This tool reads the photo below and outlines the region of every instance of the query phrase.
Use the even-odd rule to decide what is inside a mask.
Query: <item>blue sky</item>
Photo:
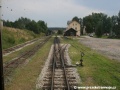
[[[77,17],[81,18],[90,14],[93,12],[98,12],[96,13],[102,12],[109,15],[109,16],[116,15],[117,15],[120,9],[120,0],[2,0],[2,15],[3,13],[2,19],[13,21],[14,21],[20,17],[26,17],[32,19],[36,21],[40,20],[44,20],[47,23],[48,27],[66,27],[67,23],[67,21],[72,19],[75,16],[79,16]]]

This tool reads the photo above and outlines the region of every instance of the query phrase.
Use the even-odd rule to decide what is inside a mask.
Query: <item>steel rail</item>
[[[26,45],[34,42],[40,39],[38,38],[36,39],[34,39],[30,41],[28,41],[24,43],[11,47],[3,50],[3,54],[6,54],[11,52],[22,47]]]
[[[52,78],[51,78],[51,90],[54,90],[54,75],[55,75],[55,66],[56,66],[56,61],[55,60],[56,58],[55,57],[57,57],[57,55],[56,55],[56,43],[57,43],[57,39],[56,39],[56,36],[54,40],[54,50],[53,50],[53,54],[54,56],[53,56],[53,62],[52,62]],[[57,59],[58,59],[58,58]]]
[[[37,53],[37,50],[45,44],[45,41],[46,43],[49,38],[47,38],[41,43],[40,43],[30,50],[28,51],[27,52],[16,59],[12,61],[4,66],[4,76],[10,75],[8,74],[13,70],[9,70],[8,72],[7,68],[12,68],[9,66],[13,65],[12,69],[13,68],[16,68],[20,65],[18,64],[22,64],[26,59],[35,54],[36,51]],[[17,64],[16,65],[16,63],[17,63]]]
[[[70,90],[70,86],[69,85],[66,71],[64,58],[64,54],[65,48],[68,46],[66,45],[62,50],[63,45],[61,48],[60,45],[60,41],[58,37],[55,37],[54,40],[54,48],[53,53],[54,57],[53,55],[52,69],[52,74],[51,85],[51,89],[49,90],[54,90],[54,79],[56,64],[56,60],[58,59],[57,54],[61,55],[60,56],[59,60],[60,58],[61,68],[63,68],[63,71],[65,79],[66,86],[65,90]],[[58,46],[59,47],[56,46],[57,44]],[[56,51],[57,51],[57,52],[56,53]]]
[[[65,65],[64,52],[67,46],[66,44],[65,48],[62,49],[60,53],[62,53],[60,55],[60,59],[62,63],[62,68],[63,66],[64,73],[66,84],[67,88],[66,86],[66,90],[70,90],[70,88],[67,76]]]

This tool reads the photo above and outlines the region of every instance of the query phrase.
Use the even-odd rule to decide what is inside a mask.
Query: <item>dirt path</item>
[[[93,49],[98,51],[104,55],[105,55],[114,60],[115,59],[119,61],[120,61],[120,40],[114,39],[105,39],[93,38],[85,36],[86,37],[80,38],[80,42],[85,45]]]

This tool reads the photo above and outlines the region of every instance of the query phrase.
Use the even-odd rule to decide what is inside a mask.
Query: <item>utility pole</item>
[[[1,36],[2,32],[2,21],[1,17],[2,13],[1,11],[2,7],[2,0],[0,0],[0,90],[4,90],[4,80],[3,67],[3,63],[2,50],[2,40]]]

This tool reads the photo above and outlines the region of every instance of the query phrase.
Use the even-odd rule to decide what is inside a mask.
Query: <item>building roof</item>
[[[76,32],[78,31],[72,28],[68,28],[70,29],[67,29],[63,32],[66,32],[72,29],[76,31]]]
[[[64,36],[76,36],[76,32],[77,32],[75,29],[71,28],[69,29],[64,32]]]

